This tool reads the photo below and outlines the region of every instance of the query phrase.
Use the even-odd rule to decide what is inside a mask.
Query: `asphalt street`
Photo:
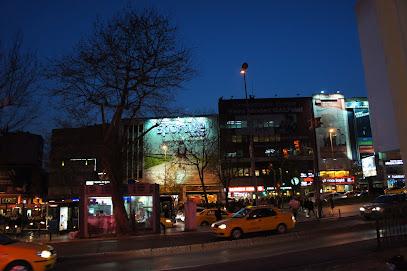
[[[56,270],[72,270],[72,266],[80,266],[80,270],[88,271],[95,270],[101,271],[106,270],[173,270],[177,269],[196,270],[253,270],[253,267],[268,266],[267,270],[277,270],[283,266],[290,268],[298,268],[298,263],[302,266],[311,266],[316,263],[327,262],[345,257],[350,254],[354,255],[372,252],[375,244],[374,239],[376,235],[374,228],[366,222],[350,225],[350,221],[355,222],[354,220],[344,220],[327,222],[322,226],[323,230],[308,231],[305,235],[295,231],[290,234],[270,236],[276,240],[272,245],[257,245],[247,248],[221,249],[201,253],[193,253],[135,259],[128,256],[124,253],[120,256],[79,258],[62,259],[56,266]],[[322,252],[317,254],[306,254],[314,250]],[[346,245],[341,251],[334,248]],[[292,255],[303,255],[298,260]],[[365,244],[356,247],[357,249],[351,248],[356,244]],[[341,223],[344,227],[337,227]],[[307,227],[316,227],[311,224]]]

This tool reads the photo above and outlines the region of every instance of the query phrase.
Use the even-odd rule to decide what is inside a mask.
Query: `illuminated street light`
[[[248,98],[247,93],[246,79],[246,75],[248,67],[248,65],[246,62],[242,64],[241,70],[240,72],[243,76],[244,82],[245,96],[246,100]]]
[[[331,153],[333,159],[334,157],[333,142],[332,134],[337,130],[335,129],[331,128],[329,129],[329,133],[331,148]]]
[[[168,147],[166,144],[163,144],[162,147],[161,147],[164,152],[165,157],[165,161],[166,159]]]

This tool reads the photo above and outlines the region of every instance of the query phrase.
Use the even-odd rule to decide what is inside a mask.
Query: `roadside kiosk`
[[[95,183],[91,185],[86,185],[82,187],[80,201],[79,232],[80,238],[87,238],[91,235],[108,235],[116,233],[116,227],[113,208],[112,197],[111,198],[112,187],[110,183],[95,184]],[[160,205],[159,194],[159,185],[155,184],[129,184],[123,186],[124,195],[123,199],[126,211],[132,225],[137,232],[159,233],[160,229],[159,224],[160,220],[159,203]]]

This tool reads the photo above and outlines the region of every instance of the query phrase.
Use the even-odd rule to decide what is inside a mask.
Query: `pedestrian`
[[[313,201],[308,198],[306,200],[306,206],[308,213],[308,217],[310,217],[311,211],[315,217],[317,217],[314,209],[314,205]]]
[[[293,197],[288,204],[290,208],[292,211],[293,215],[296,220],[298,212],[298,211],[300,207],[300,202],[294,197]]]
[[[223,220],[222,219],[222,213],[220,208],[218,205],[218,207],[215,211],[216,222],[217,221]]]
[[[334,214],[334,210],[335,206],[334,204],[333,195],[330,195],[329,200],[329,202],[331,210],[331,216],[335,215]]]

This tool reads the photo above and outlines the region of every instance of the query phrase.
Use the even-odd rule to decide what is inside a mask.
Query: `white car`
[[[333,197],[333,200],[343,199],[344,198],[348,198],[346,197],[348,196],[343,193],[333,192],[335,193],[328,194],[326,197],[326,198]]]

